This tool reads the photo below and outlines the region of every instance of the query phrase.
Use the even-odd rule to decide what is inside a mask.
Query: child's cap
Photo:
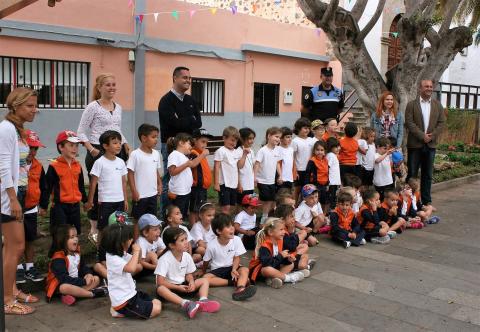
[[[250,195],[245,195],[242,199],[242,205],[255,206],[253,207],[261,206],[261,205],[257,196],[253,194],[248,194]]]
[[[392,162],[395,164],[397,164],[403,161],[404,160],[403,155],[400,151],[394,151],[392,154]]]
[[[154,227],[162,225],[161,224],[161,222],[155,215],[151,214],[143,214],[138,221],[138,227],[140,231],[144,229],[145,227],[150,226]]]
[[[311,184],[307,184],[303,186],[301,191],[303,199],[318,191],[315,185]]]
[[[37,133],[32,130],[26,130],[26,134],[27,136],[26,141],[29,147],[44,147],[45,149],[45,145],[41,142]]]
[[[58,134],[56,140],[56,144],[60,144],[61,142],[68,141],[72,143],[79,143],[81,142],[76,133],[72,131],[68,130],[64,130]]]
[[[207,130],[203,128],[198,128],[200,129],[194,129],[192,133],[192,137],[194,138],[198,138],[205,137],[211,139],[209,138],[213,138],[213,134],[212,136]]]
[[[321,120],[318,119],[314,120],[311,124],[311,129],[314,130],[318,127],[323,126],[324,124]]]
[[[122,211],[115,211],[109,216],[108,221],[108,225],[113,225],[117,224],[122,225],[132,225],[132,224],[127,213]]]

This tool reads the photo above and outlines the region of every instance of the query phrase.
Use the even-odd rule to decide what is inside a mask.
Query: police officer
[[[309,92],[304,95],[302,104],[303,106],[301,113],[312,121],[319,119],[323,122],[329,118],[335,118],[338,122],[340,113],[343,109],[344,105],[344,98],[342,90],[332,85],[333,75],[333,71],[331,67],[325,67],[321,69],[321,84],[312,88]]]

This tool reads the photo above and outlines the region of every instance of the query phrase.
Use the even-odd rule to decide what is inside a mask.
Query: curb
[[[480,173],[476,173],[471,175],[446,181],[438,183],[432,185],[431,192],[436,192],[455,187],[468,183],[469,183],[480,180]]]

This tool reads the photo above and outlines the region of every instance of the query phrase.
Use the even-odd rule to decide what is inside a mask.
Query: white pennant
[[[154,16],[155,24],[157,22],[159,13],[155,13],[153,14]]]

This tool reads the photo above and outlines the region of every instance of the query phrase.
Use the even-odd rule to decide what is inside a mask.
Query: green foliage
[[[460,162],[462,165],[467,166],[473,166],[480,167],[480,155],[478,154],[458,154],[451,152],[450,151],[447,155],[448,160],[454,162]]]
[[[453,179],[462,177],[477,173],[479,172],[479,168],[474,166],[465,166],[461,164],[458,165],[460,166],[454,168],[443,171],[438,172],[434,172],[433,177],[433,182],[436,183],[447,181]]]

